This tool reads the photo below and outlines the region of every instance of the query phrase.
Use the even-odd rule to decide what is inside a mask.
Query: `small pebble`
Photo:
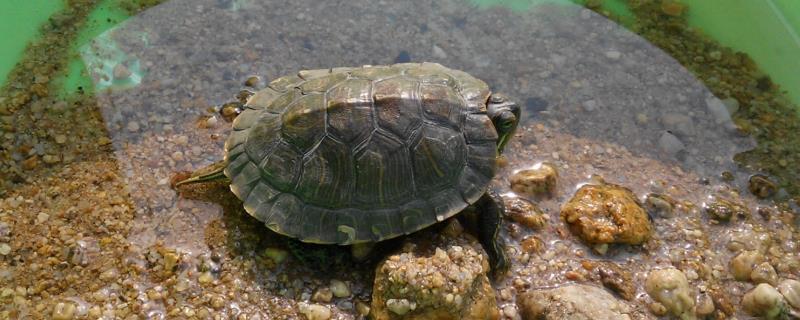
[[[66,143],[67,139],[67,138],[65,135],[61,134],[57,135],[56,135],[54,139],[57,144],[62,144]]]
[[[324,287],[322,287],[315,291],[311,298],[313,300],[312,301],[324,303],[328,303],[332,301],[333,297],[333,293],[332,293],[330,288]]]
[[[9,244],[5,243],[0,243],[0,255],[5,255],[3,256],[10,254],[11,250],[11,248]]]
[[[536,196],[547,195],[555,195],[558,177],[558,171],[554,165],[546,163],[542,163],[530,169],[521,170],[515,173],[510,179],[511,189],[517,192]],[[558,159],[557,153],[554,153],[554,158]]]
[[[256,76],[251,76],[247,78],[244,83],[245,86],[253,88],[257,87],[260,82],[260,77]]]
[[[513,305],[508,305],[503,308],[503,314],[507,317],[512,319],[516,318],[517,314],[517,310],[515,306]]]
[[[38,167],[38,157],[34,155],[22,161],[21,166],[24,170],[32,170]]]
[[[129,78],[132,74],[132,73],[124,64],[120,63],[113,68],[113,75],[114,79],[119,80],[124,80]]]
[[[330,281],[330,288],[332,292],[335,297],[340,298],[347,297],[351,295],[351,292],[349,286],[345,282],[338,280],[335,279]]]
[[[762,199],[767,198],[773,195],[777,191],[777,187],[775,183],[770,180],[766,175],[757,174],[750,177],[749,181],[748,188],[751,193],[757,197]]]
[[[180,258],[180,256],[176,253],[171,251],[167,251],[164,255],[164,270],[169,273],[171,273],[174,268],[177,264]]]
[[[536,204],[523,198],[503,196],[506,209],[506,214],[515,222],[534,230],[538,230],[544,227],[547,222],[547,217]]]
[[[213,281],[213,277],[210,272],[204,272],[198,277],[198,281],[203,284],[205,284],[209,283]]]
[[[664,153],[674,156],[679,152],[685,149],[685,145],[673,134],[667,131],[664,131],[658,141],[659,147]]]
[[[607,51],[605,54],[606,57],[612,60],[618,60],[621,56],[621,52],[614,50],[610,50],[612,51]]]
[[[398,315],[404,315],[415,308],[415,303],[410,302],[406,299],[387,299],[386,304],[387,308],[392,312]]]
[[[171,158],[176,161],[182,161],[184,160],[184,156],[182,152],[180,151],[176,151],[171,154]]]
[[[126,127],[129,132],[138,132],[140,128],[139,124],[137,122],[133,121],[130,122],[129,121]]]
[[[326,306],[321,305],[317,304],[304,304],[300,306],[300,312],[304,314],[309,320],[326,320],[331,318],[332,314],[330,309]]]
[[[800,281],[792,279],[786,279],[781,282],[778,286],[778,290],[783,296],[788,303],[796,309],[800,309]]]
[[[639,124],[643,125],[648,123],[648,117],[646,114],[642,113],[637,113],[636,118],[636,122]]]
[[[755,251],[744,251],[732,259],[730,263],[730,267],[731,273],[736,280],[741,281],[745,281],[750,280],[751,275],[756,265],[761,263],[764,258],[759,252]]]
[[[37,216],[36,221],[37,224],[41,224],[45,222],[49,219],[49,214],[48,214],[44,212],[40,212]]]
[[[218,121],[217,117],[216,116],[212,116],[205,120],[205,127],[208,128],[213,128],[217,125]]]
[[[710,295],[704,293],[699,295],[697,299],[695,313],[702,317],[709,315],[715,311],[715,308],[713,300]]]
[[[754,268],[750,275],[750,279],[754,284],[767,283],[771,285],[777,285],[778,276],[773,266],[768,262],[763,262]]]
[[[529,253],[539,253],[543,252],[544,248],[544,244],[541,239],[536,236],[531,235],[523,239],[520,243],[520,245],[523,251]]]
[[[175,138],[175,144],[181,146],[187,145],[188,143],[188,136],[184,135],[180,135]]]
[[[42,161],[47,164],[54,164],[60,162],[60,158],[61,157],[54,155],[47,154],[42,157]]]
[[[69,320],[74,318],[76,307],[73,303],[69,302],[60,302],[55,305],[53,310],[52,317],[53,320]]]
[[[674,200],[668,196],[659,194],[652,193],[647,195],[644,205],[645,209],[653,216],[663,218],[670,218],[674,216],[673,209],[674,211]]]
[[[741,302],[742,308],[749,314],[757,316],[761,316],[767,319],[780,319],[780,315],[785,312],[786,307],[782,296],[775,288],[768,284],[762,283],[755,288],[744,295]]]
[[[370,312],[370,306],[366,303],[362,301],[357,301],[355,305],[355,308],[358,313],[363,316],[367,316]]]

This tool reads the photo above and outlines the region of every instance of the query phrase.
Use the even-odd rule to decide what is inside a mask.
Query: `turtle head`
[[[487,111],[488,115],[492,121],[498,135],[497,146],[498,153],[502,153],[505,146],[514,134],[520,119],[521,111],[519,105],[512,101],[502,94],[492,94],[489,98],[487,106]]]

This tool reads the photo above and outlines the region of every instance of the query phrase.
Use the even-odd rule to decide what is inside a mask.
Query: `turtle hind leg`
[[[199,183],[218,180],[226,179],[227,178],[224,173],[224,169],[228,166],[226,161],[222,160],[214,163],[208,166],[198,170],[192,174],[189,178],[174,183],[174,187],[176,188],[182,185],[188,184]]]
[[[509,267],[508,259],[505,253],[505,245],[503,240],[499,235],[503,216],[505,209],[502,198],[492,190],[488,191],[477,201],[476,206],[479,212],[478,219],[478,235],[481,243],[489,257],[491,268],[491,273],[495,276],[499,276],[505,273]]]

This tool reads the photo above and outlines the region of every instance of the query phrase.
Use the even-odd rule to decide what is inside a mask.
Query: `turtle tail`
[[[196,171],[188,178],[184,180],[177,182],[174,187],[178,187],[187,184],[199,183],[218,180],[225,179],[227,178],[224,173],[224,169],[226,168],[227,164],[226,160],[222,160],[214,163],[208,166],[203,168]]]

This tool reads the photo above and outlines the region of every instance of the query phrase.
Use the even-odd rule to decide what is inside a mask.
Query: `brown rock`
[[[588,243],[593,244],[617,243],[632,244],[641,244],[648,240],[651,236],[653,228],[647,214],[637,201],[635,196],[629,189],[612,184],[596,185],[589,184],[580,188],[573,197],[562,207],[561,215],[570,227],[571,231]]]
[[[516,197],[508,197],[504,196],[504,200],[507,214],[512,220],[531,229],[538,230],[545,226],[548,219],[538,206],[530,201]]]
[[[616,264],[612,262],[606,262],[599,265],[597,269],[602,284],[607,288],[616,293],[625,300],[631,301],[635,295],[635,290],[632,276],[630,272],[621,268]]]
[[[536,196],[549,195],[551,196],[555,194],[558,175],[556,168],[550,164],[544,163],[531,169],[522,170],[514,174],[511,178],[510,182],[512,190],[516,192]]]
[[[520,241],[520,245],[523,251],[529,253],[540,253],[543,251],[544,247],[542,240],[535,236],[529,236]]]
[[[22,161],[21,166],[24,170],[31,170],[35,169],[38,165],[38,157],[34,155]]]
[[[455,238],[447,238],[432,244],[431,249],[425,250],[418,246],[405,246],[402,252],[390,256],[378,265],[373,288],[372,303],[370,309],[371,319],[379,320],[396,319],[437,319],[441,320],[454,319],[499,319],[499,311],[493,290],[487,276],[488,262],[481,250],[480,244],[470,238],[460,236]]]

